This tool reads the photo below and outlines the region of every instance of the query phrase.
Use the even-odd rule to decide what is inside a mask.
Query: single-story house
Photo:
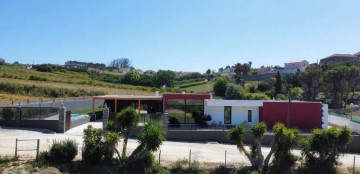
[[[116,113],[129,106],[132,106],[136,108],[140,114],[160,114],[167,113],[169,118],[174,117],[182,124],[193,124],[195,123],[192,115],[194,111],[205,114],[209,114],[213,119],[209,122],[210,124],[225,125],[238,125],[244,123],[251,125],[261,122],[265,122],[270,129],[276,122],[281,122],[287,125],[301,129],[326,128],[328,127],[328,106],[319,102],[292,101],[262,100],[220,100],[212,99],[210,94],[166,94],[158,95],[147,96],[143,95],[114,95],[94,96],[92,101],[99,100],[104,100],[104,101],[110,109],[110,112]]]

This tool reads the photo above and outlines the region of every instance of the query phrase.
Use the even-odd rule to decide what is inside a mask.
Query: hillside
[[[40,72],[33,69],[27,69],[20,65],[5,65],[0,67],[0,98],[3,103],[8,103],[12,100],[17,101],[34,100],[42,98],[45,100],[47,98],[74,97],[99,95],[110,94],[138,94],[149,95],[160,89],[152,87],[138,86],[112,83],[94,79],[90,77],[88,73],[62,70],[63,71],[44,72]],[[212,82],[191,82],[179,81],[172,90],[171,92],[178,92],[182,91],[199,93],[210,92],[212,89]]]

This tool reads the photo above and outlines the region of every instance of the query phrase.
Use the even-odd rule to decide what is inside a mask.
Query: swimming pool
[[[71,119],[74,119],[80,116],[80,114],[71,114]]]

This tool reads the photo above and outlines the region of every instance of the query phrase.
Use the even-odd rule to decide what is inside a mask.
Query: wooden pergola
[[[151,96],[137,95],[105,95],[103,96],[93,96],[92,99],[92,108],[93,114],[95,111],[95,100],[114,100],[115,105],[114,112],[118,112],[118,107],[117,109],[118,102],[119,100],[124,101],[124,100],[129,101],[137,101],[138,103],[138,111],[140,114],[141,106],[141,101],[146,101],[144,100],[150,101],[148,100],[157,101],[162,101],[163,99],[163,97],[158,95]]]

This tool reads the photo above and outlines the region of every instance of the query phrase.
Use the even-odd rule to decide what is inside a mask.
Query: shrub
[[[69,162],[74,159],[78,152],[78,143],[74,140],[66,139],[68,140],[63,140],[59,142],[55,141],[53,143],[49,151],[49,157],[52,161],[59,162]]]
[[[38,157],[35,162],[35,166],[37,167],[41,167],[46,166],[48,165],[50,161],[49,152],[47,151],[42,151],[44,152],[40,152]]]
[[[52,72],[53,70],[53,68],[51,64],[42,64],[38,65],[33,65],[33,68],[37,70],[37,71],[44,72]]]
[[[352,131],[347,127],[332,127],[328,129],[314,129],[312,135],[310,136],[302,142],[302,154],[305,158],[306,170],[316,173],[334,173],[336,169],[336,165],[339,165],[338,159],[341,153],[345,148],[352,140],[352,135],[351,137]]]
[[[29,78],[29,80],[42,81],[48,81],[48,79],[41,77],[31,75]]]
[[[180,124],[179,120],[175,117],[170,117],[169,120],[169,127],[173,127],[178,128],[180,127]]]
[[[227,86],[229,79],[225,77],[220,77],[222,78],[217,79],[213,87],[214,91],[216,96],[225,96],[225,91],[226,93]]]
[[[101,140],[101,133],[102,133],[101,129],[94,128],[90,125],[88,125],[87,129],[84,130],[84,145],[82,149],[82,157],[84,162],[90,164],[94,164],[100,161],[103,156],[105,152],[105,148],[104,145]]]
[[[195,123],[199,125],[201,127],[206,127],[207,125],[207,121],[211,121],[212,120],[211,115],[202,113],[198,111],[194,111],[192,114],[192,118],[194,118]]]
[[[238,100],[245,99],[245,91],[241,86],[234,84],[231,84],[227,85],[225,93],[225,99],[232,100]]]
[[[13,120],[15,116],[15,112],[14,109],[10,108],[3,108],[2,113],[1,113],[4,120]]]
[[[6,63],[4,59],[2,58],[0,58],[0,66],[3,65],[7,64]]]

